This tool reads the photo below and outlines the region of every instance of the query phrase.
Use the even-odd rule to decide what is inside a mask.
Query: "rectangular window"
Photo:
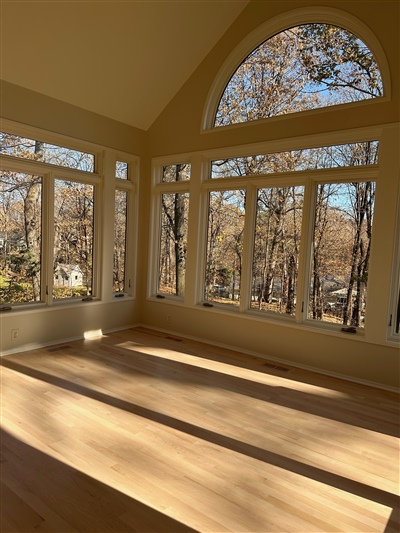
[[[175,164],[173,165],[163,166],[163,171],[162,182],[171,182],[186,181],[190,179],[191,164]]]
[[[367,288],[375,193],[375,183],[371,181],[363,182],[318,184],[316,197],[311,267],[310,292],[308,314],[310,319],[356,327],[364,327]]]
[[[128,179],[128,174],[129,166],[127,162],[117,161],[116,162],[116,178],[126,180]]]
[[[184,297],[185,287],[186,257],[188,222],[189,193],[171,193],[161,195],[161,224],[159,264],[158,289],[158,293],[170,294]]]
[[[95,156],[89,153],[58,146],[35,140],[22,137],[4,132],[0,132],[0,153],[7,155],[25,159],[33,160],[87,172],[94,172],[95,164]]]
[[[263,188],[258,190],[253,259],[251,303],[250,308],[263,311],[294,315],[296,306],[296,296],[300,241],[304,196],[304,187],[296,186],[286,187]]]
[[[378,160],[378,141],[370,141],[366,142],[323,147],[285,152],[263,154],[212,161],[211,168],[211,178],[222,178],[257,175],[275,173],[321,169],[377,164]]]
[[[127,224],[127,211],[128,191],[118,190],[115,191],[115,210],[114,233],[114,248],[113,271],[113,291],[119,293],[125,291],[125,280],[126,258],[126,246]]]
[[[41,301],[41,229],[42,207],[42,178],[38,176],[22,173],[6,171],[0,171],[0,240],[2,244],[0,248],[0,304],[7,304]]]
[[[231,190],[229,191],[214,191],[209,193],[209,202],[205,286],[205,300],[238,306],[240,302],[243,244],[243,238],[245,211],[245,190]]]
[[[93,269],[94,214],[94,189],[93,185],[64,180],[56,179],[54,189],[54,263],[53,298],[60,299],[92,295]]]

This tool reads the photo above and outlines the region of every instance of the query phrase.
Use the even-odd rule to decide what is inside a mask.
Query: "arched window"
[[[383,86],[381,74],[377,61],[368,46],[353,33],[336,25],[324,23],[308,23],[295,26],[278,33],[258,46],[250,53],[233,74],[224,90],[215,114],[214,127],[236,124],[285,114],[375,98],[383,96]]]

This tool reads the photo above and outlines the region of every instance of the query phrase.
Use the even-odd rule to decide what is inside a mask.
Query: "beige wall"
[[[399,68],[400,60],[398,39],[399,31],[399,3],[391,1],[374,2],[330,1],[309,2],[299,1],[268,1],[252,1],[183,87],[149,130],[152,156],[243,144],[324,132],[396,122],[400,117],[400,91]],[[226,58],[245,36],[264,22],[283,13],[316,5],[343,11],[358,19],[373,32],[383,49],[390,67],[392,101],[376,102],[366,110],[358,107],[340,109],[328,108],[320,112],[293,117],[276,117],[266,123],[252,124],[245,127],[229,129],[222,128],[204,133],[200,131],[203,109],[210,86]]]
[[[390,68],[392,100],[378,101],[364,107],[329,109],[298,116],[275,118],[267,123],[253,124],[203,133],[200,128],[203,110],[210,86],[227,56],[246,35],[269,18],[290,10],[313,6],[316,2],[290,1],[253,1],[245,10],[170,103],[147,133],[8,83],[2,83],[1,117],[141,156],[136,299],[119,302],[92,303],[41,311],[12,312],[0,316],[1,350],[5,352],[82,336],[85,332],[100,329],[104,331],[139,323],[231,346],[331,373],[392,387],[399,387],[399,347],[385,343],[387,315],[394,236],[397,192],[399,185],[398,161],[394,155],[390,161],[386,158],[385,174],[376,187],[381,190],[376,209],[375,257],[371,263],[371,275],[378,289],[372,297],[374,319],[370,324],[371,334],[368,341],[362,338],[351,338],[340,333],[325,332],[302,326],[291,326],[265,319],[256,319],[191,305],[173,304],[167,301],[157,301],[146,297],[150,233],[150,201],[151,157],[184,153],[278,139],[393,123],[399,121],[399,87],[398,2],[319,1],[318,5],[344,10],[358,18],[374,33],[384,50]],[[396,127],[386,131],[386,150],[396,151],[398,143]],[[14,327],[20,329],[20,340],[11,342],[11,331]],[[196,271],[196,258],[192,253],[190,271]],[[171,323],[166,322],[167,315],[171,316]]]
[[[121,329],[131,326],[139,321],[137,309],[132,300],[121,302],[117,301],[106,303],[100,302],[76,303],[72,305],[61,305],[41,310],[31,311],[27,310],[20,312],[16,310],[0,315],[1,355],[14,352],[23,351],[74,339],[83,338],[87,335],[95,335],[109,331]],[[11,332],[14,328],[19,330],[19,336],[17,340],[11,340]]]
[[[146,135],[143,131],[91,112],[10,83],[1,79],[0,86],[0,117],[53,132],[60,133],[67,136],[123,151],[139,155],[144,151],[146,143]]]

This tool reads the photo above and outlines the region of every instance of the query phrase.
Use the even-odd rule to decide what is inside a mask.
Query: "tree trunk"
[[[33,299],[38,302],[41,298],[40,289],[40,263],[41,233],[40,229],[41,219],[40,196],[41,196],[41,183],[38,177],[33,176],[27,192],[27,194],[24,200],[24,215],[25,235],[26,247],[30,257],[31,264],[29,269],[32,281],[33,293]],[[35,154],[39,156],[43,148],[41,143],[36,140],[35,147]]]
[[[183,297],[185,288],[185,246],[184,242],[185,206],[185,198],[183,194],[175,194],[174,211],[174,230],[175,244],[174,242],[175,258],[176,284],[176,294]],[[181,169],[182,165],[176,165],[176,181],[179,181]]]

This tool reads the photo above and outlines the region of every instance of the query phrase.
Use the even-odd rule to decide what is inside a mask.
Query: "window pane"
[[[42,177],[6,171],[0,171],[0,304],[40,301],[41,265],[41,253]]]
[[[317,191],[312,257],[312,270],[310,282],[309,318],[318,320],[363,328],[366,310],[366,299],[375,192],[375,183],[369,181],[337,184],[319,184]]]
[[[313,23],[293,27],[277,34],[258,46],[242,63],[228,82],[218,106],[214,127],[251,121],[285,114],[375,98],[383,96],[383,87],[378,65],[371,51],[357,36],[342,28],[327,24]]]
[[[218,191],[210,192],[209,199],[207,250],[205,288],[205,300],[228,304],[239,305],[240,299],[243,245],[243,236],[245,212],[245,191],[240,190],[232,191]]]
[[[94,186],[63,180],[55,180],[54,215],[54,264],[53,297],[58,299],[92,295],[93,256],[94,224]]]
[[[115,212],[114,235],[114,255],[113,278],[113,288],[114,292],[124,292],[125,288],[125,272],[126,250],[127,209],[127,201],[128,195],[126,191],[116,190],[115,193]]]
[[[120,179],[124,179],[127,180],[128,178],[128,163],[120,161],[116,161],[116,178]]]
[[[160,251],[158,292],[183,296],[185,291],[186,252],[187,246],[188,215],[189,199],[188,193],[178,194],[162,194]]]
[[[21,158],[39,161],[51,164],[89,172],[94,172],[94,168],[95,158],[93,154],[79,151],[42,142],[38,140],[29,139],[10,134],[4,132],[0,132],[0,153]]]
[[[163,167],[163,177],[161,181],[166,182],[185,181],[190,179],[191,164],[178,164],[176,165],[169,165]]]
[[[259,188],[257,200],[257,210],[254,245],[251,308],[266,311],[290,315],[294,315],[296,306],[296,296],[299,252],[303,205],[304,201],[304,187],[290,187],[280,188]]]
[[[378,164],[378,141],[368,141],[368,142],[322,147],[292,151],[249,156],[213,161],[211,167],[211,178],[217,178],[234,177],[284,172],[299,171],[374,164]]]

